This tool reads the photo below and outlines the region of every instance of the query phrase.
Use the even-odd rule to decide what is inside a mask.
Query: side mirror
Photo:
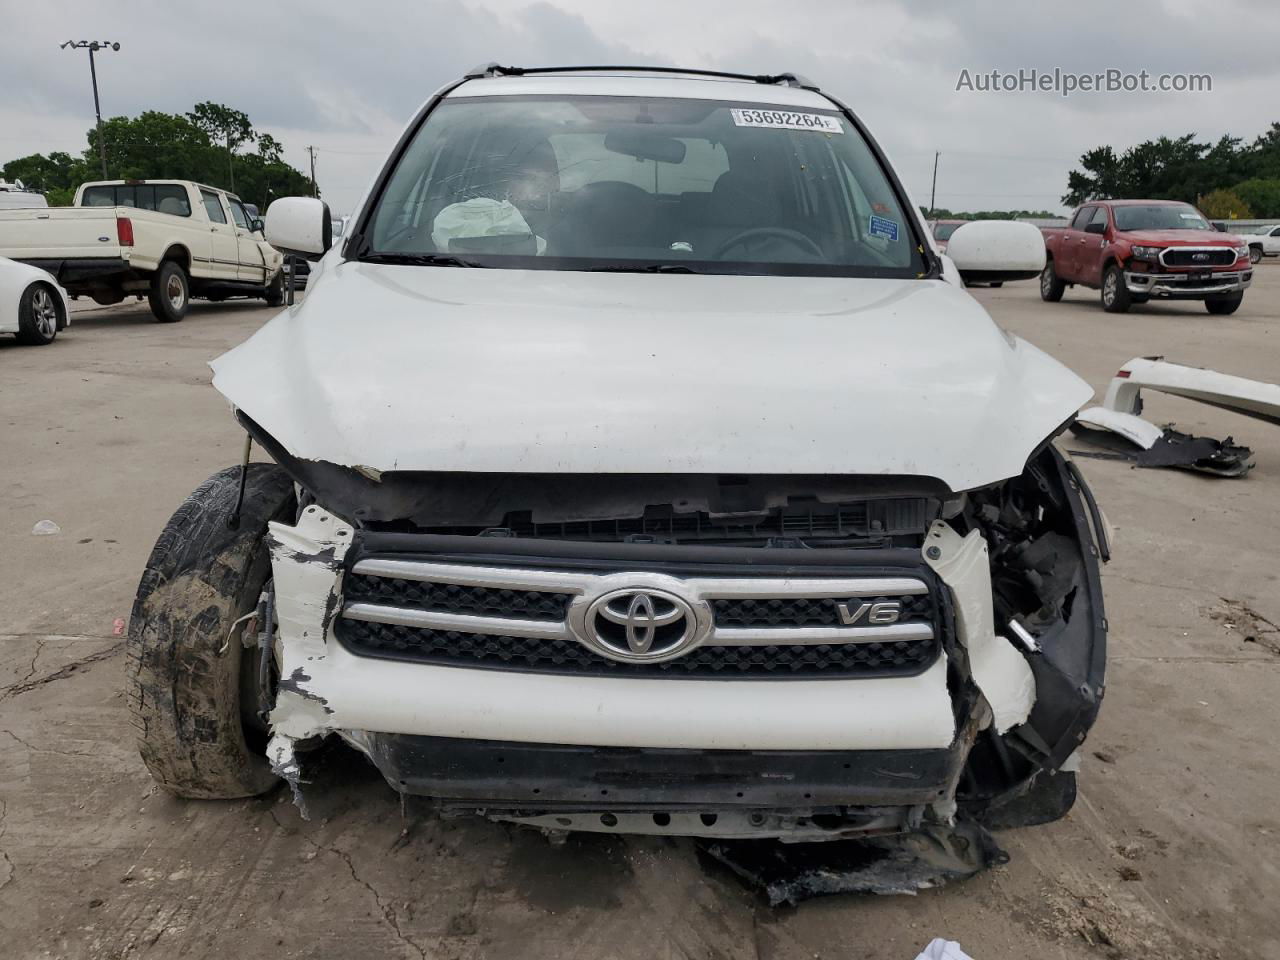
[[[262,219],[254,217],[250,221],[250,231],[256,233],[262,233],[264,229],[264,223]]]
[[[1039,276],[1046,264],[1046,250],[1044,238],[1039,228],[1031,224],[1017,221],[993,220],[971,222],[958,227],[948,242],[947,253],[965,281],[984,283],[1029,279]]]
[[[1104,235],[1106,230],[1106,224],[1102,223],[1091,222],[1085,226],[1084,231],[1089,234]]]
[[[332,228],[330,211],[326,203],[316,198],[290,197],[275,200],[267,210],[265,225],[265,237],[270,244],[283,253],[297,255],[309,260],[317,260],[327,251],[332,242]]]

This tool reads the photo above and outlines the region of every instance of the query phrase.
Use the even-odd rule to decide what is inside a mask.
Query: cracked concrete
[[[155,788],[137,757],[122,693],[126,659],[112,622],[126,617],[145,558],[169,513],[210,473],[238,459],[242,436],[208,381],[205,361],[253,332],[268,311],[230,302],[195,305],[184,323],[160,327],[137,305],[83,312],[52,347],[31,350],[0,343],[0,381],[5,384],[7,510],[0,517],[0,732],[0,955],[143,960],[256,956],[334,960],[362,957],[550,960],[568,957],[811,960],[815,957],[910,958],[934,935],[956,939],[979,960],[1041,955],[1061,960],[1221,956],[1249,960],[1280,956],[1272,904],[1280,899],[1280,818],[1273,801],[1280,763],[1271,741],[1280,723],[1280,656],[1266,646],[1280,620],[1280,578],[1274,545],[1280,528],[1280,430],[1186,401],[1152,394],[1148,415],[1198,434],[1235,437],[1255,448],[1258,467],[1247,480],[1217,481],[1176,471],[1138,471],[1107,461],[1080,461],[1116,531],[1116,560],[1105,572],[1112,637],[1111,672],[1100,723],[1086,746],[1079,805],[1063,823],[1001,835],[1013,862],[968,882],[910,898],[830,898],[779,912],[762,907],[727,876],[702,868],[687,842],[578,836],[553,846],[539,834],[483,821],[438,821],[414,800],[403,804],[364,760],[337,744],[302,758],[312,821],[299,820],[286,792],[228,803],[180,801]],[[1095,295],[1073,290],[1060,305],[1041,305],[1034,283],[974,290],[1003,325],[1066,361],[1100,389],[1124,360],[1151,352],[1264,380],[1280,368],[1280,264],[1266,263],[1238,315],[1210,320],[1197,305],[1138,307],[1120,320],[1099,310]],[[62,526],[58,536],[31,537],[32,524],[47,517]]]

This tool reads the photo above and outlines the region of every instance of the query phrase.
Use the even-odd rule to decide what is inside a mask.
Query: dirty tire
[[[1259,245],[1250,245],[1250,262],[1256,265],[1262,261],[1264,254],[1263,247]]]
[[[1243,292],[1229,296],[1206,299],[1205,304],[1206,310],[1213,315],[1230,315],[1237,311],[1243,300]]]
[[[1105,311],[1111,313],[1124,313],[1128,311],[1132,303],[1132,299],[1124,279],[1123,272],[1118,265],[1113,263],[1106,268],[1103,275],[1101,295],[1102,306]]]
[[[262,794],[278,782],[261,750],[248,746],[241,710],[242,647],[236,639],[219,655],[235,620],[252,610],[271,571],[264,538],[268,519],[293,520],[295,509],[293,482],[276,464],[249,464],[241,522],[235,531],[226,526],[237,496],[241,467],[232,467],[215,474],[188,497],[171,518],[156,543],[139,584],[129,623],[130,676],[127,695],[137,730],[140,754],[155,780],[169,792],[189,798],[234,798]]]
[[[61,299],[47,283],[37,282],[27,287],[22,293],[19,303],[17,341],[27,345],[46,345],[53,342],[60,326],[65,325],[66,320]]]
[[[267,305],[271,307],[278,307],[284,304],[285,300],[285,293],[284,276],[283,271],[279,271],[275,276],[267,287],[265,292],[263,298]]]
[[[1049,302],[1060,302],[1067,286],[1057,275],[1053,259],[1048,259],[1040,277],[1040,289],[1042,300]]]
[[[151,312],[157,321],[166,323],[182,321],[187,311],[190,299],[190,284],[186,272],[180,264],[170,259],[161,263],[159,268],[152,277],[148,296]]]

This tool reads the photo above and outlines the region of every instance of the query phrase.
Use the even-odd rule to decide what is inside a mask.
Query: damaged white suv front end
[[[1092,391],[1044,353],[998,329],[932,245],[878,148],[846,108],[798,80],[488,70],[441,91],[411,124],[342,245],[323,255],[306,298],[214,364],[215,384],[274,463],[225,472],[199,512],[234,522],[190,555],[234,557],[217,618],[183,634],[188,647],[221,640],[222,660],[175,648],[169,550],[145,576],[131,632],[140,655],[136,700],[152,734],[142,753],[161,782],[189,795],[245,795],[282,776],[301,795],[302,745],[333,733],[367,755],[395,790],[429,798],[442,813],[470,813],[552,829],[798,840],[872,837],[935,865],[902,887],[973,871],[1000,855],[983,828],[1055,820],[1074,800],[1073,755],[1095,718],[1102,695],[1106,629],[1098,574],[1102,522],[1081,476],[1050,444]],[[170,695],[168,656],[237,678],[239,729],[222,696],[218,725],[203,728],[218,774],[201,778],[181,723],[145,706]],[[300,200],[267,221],[277,247],[323,251],[323,226]],[[985,274],[1036,275],[1011,248]],[[190,500],[181,530],[200,525]],[[988,235],[1016,249],[1017,232]]]

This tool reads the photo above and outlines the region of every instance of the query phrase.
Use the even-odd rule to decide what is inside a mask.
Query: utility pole
[[[108,178],[105,140],[102,127],[99,94],[96,79],[95,53],[101,50],[119,51],[121,45],[117,42],[80,40],[82,41],[66,41],[59,46],[64,49],[88,49],[94,98],[97,133],[103,180]]]
[[[314,146],[308,146],[308,150],[310,158],[310,164],[311,178],[313,190],[313,197],[318,196],[318,188],[316,183],[315,160],[315,150]]]
[[[233,164],[233,155],[231,141],[231,132],[229,127],[226,134],[226,143],[228,155],[229,179],[229,189],[233,194],[235,191]]]
[[[937,175],[940,152],[936,150],[931,192],[930,213],[930,219],[934,219],[936,215],[936,193]]]

